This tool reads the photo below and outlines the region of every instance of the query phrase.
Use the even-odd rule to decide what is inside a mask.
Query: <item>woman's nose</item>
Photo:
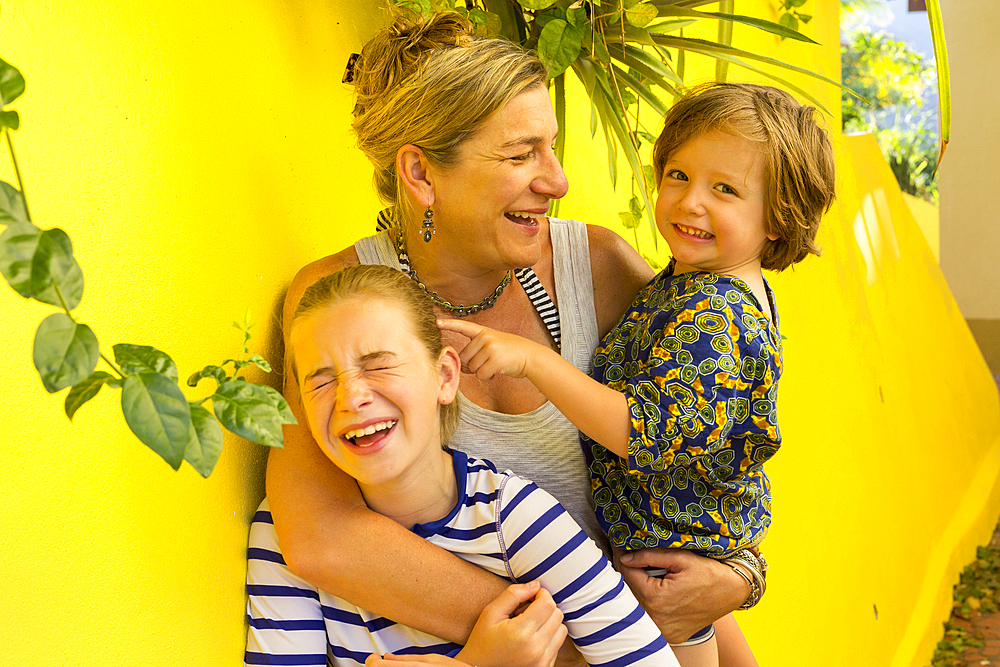
[[[532,188],[535,192],[545,195],[552,199],[559,199],[566,195],[568,188],[568,181],[560,163],[553,150],[549,150],[546,155],[542,167],[542,173],[533,181]]]

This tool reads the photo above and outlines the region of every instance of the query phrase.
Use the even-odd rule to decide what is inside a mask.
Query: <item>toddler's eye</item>
[[[665,175],[670,178],[683,181],[687,181],[688,179],[686,175],[681,171],[676,169],[672,169],[667,171]]]
[[[716,186],[716,189],[725,194],[737,194],[736,190],[729,186],[725,184],[720,184]]]

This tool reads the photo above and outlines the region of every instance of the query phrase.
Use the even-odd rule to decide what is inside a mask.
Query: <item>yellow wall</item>
[[[347,133],[351,90],[339,82],[344,63],[380,22],[376,1],[165,3],[136,0],[100,4],[55,0],[4,4],[0,19],[0,56],[23,69],[29,90],[16,105],[25,121],[15,138],[36,223],[68,230],[88,281],[79,315],[106,342],[154,344],[173,355],[183,375],[237,353],[240,339],[230,323],[250,307],[258,324],[255,350],[277,362],[272,313],[295,269],[368,233],[376,207],[368,167]],[[928,660],[955,574],[1000,511],[996,488],[1000,418],[995,389],[928,249],[871,146],[835,134],[840,181],[839,200],[820,233],[825,254],[774,278],[787,342],[780,410],[786,445],[772,467],[776,523],[765,549],[772,564],[769,593],[759,608],[739,616],[762,662],[774,665],[921,665]],[[203,481],[187,465],[177,474],[131,436],[110,393],[83,407],[71,426],[62,414],[62,396],[46,396],[29,361],[33,329],[50,308],[24,302],[9,289],[0,299],[0,338],[6,342],[0,417],[6,438],[0,465],[0,595],[7,601],[5,665],[238,665],[243,643],[243,562],[248,518],[262,494],[263,448],[231,439],[213,477]],[[571,188],[561,214],[614,226],[628,186],[624,172],[616,195],[609,191],[603,142],[588,143],[586,106],[576,103],[570,117],[567,165]],[[809,0],[816,18],[806,31],[827,46],[820,50],[737,29],[736,41],[838,77],[837,0]],[[836,114],[838,95],[831,87],[807,84]],[[767,0],[740,0],[737,11],[766,16]]]
[[[14,139],[35,221],[42,227],[61,226],[70,233],[87,282],[79,317],[94,328],[108,354],[114,342],[152,344],[174,356],[182,376],[239,353],[241,337],[231,324],[250,308],[257,324],[253,350],[278,363],[271,316],[289,279],[303,263],[347,244],[369,226],[376,207],[367,164],[347,133],[351,89],[339,83],[347,56],[373,31],[378,15],[372,2],[288,2],[284,1],[162,2],[139,0],[95,3],[55,0],[48,2],[4,2],[0,14],[0,56],[25,72],[28,92],[15,105],[24,119]],[[65,665],[219,666],[239,664],[245,639],[245,550],[248,520],[263,494],[264,448],[230,438],[214,475],[203,481],[186,463],[178,474],[132,436],[110,391],[83,407],[71,425],[62,412],[63,395],[47,396],[30,361],[34,327],[53,309],[24,301],[3,284],[0,294],[0,340],[4,340],[3,382],[0,386],[0,489],[0,596],[5,602],[3,664],[12,666]],[[193,398],[209,394],[208,384],[187,394]]]

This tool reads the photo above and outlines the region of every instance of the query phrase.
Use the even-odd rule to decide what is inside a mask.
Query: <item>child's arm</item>
[[[526,378],[580,430],[592,439],[619,456],[628,458],[628,444],[631,428],[627,399],[623,394],[605,386],[583,373],[550,348],[516,335],[501,332],[463,320],[437,320],[441,329],[455,332],[472,339],[459,353],[463,365],[480,379],[487,380],[499,374],[515,378]]]

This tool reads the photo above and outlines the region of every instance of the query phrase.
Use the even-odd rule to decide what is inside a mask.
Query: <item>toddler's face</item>
[[[767,240],[776,240],[778,235],[765,233],[767,175],[764,155],[757,143],[717,130],[693,136],[672,153],[664,166],[655,212],[658,229],[668,243],[677,262],[675,274],[696,270],[730,274],[746,279],[755,272],[759,275],[760,257]]]

